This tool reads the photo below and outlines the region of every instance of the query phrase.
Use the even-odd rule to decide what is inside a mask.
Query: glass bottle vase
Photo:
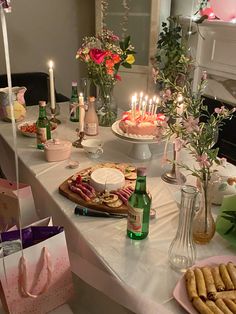
[[[176,234],[176,235],[169,248],[168,257],[169,255],[169,263],[173,269],[180,272],[184,272],[190,267],[194,264],[196,256],[195,244],[194,244],[192,236],[192,224],[195,208],[196,197],[198,193],[196,188],[190,185],[182,186],[181,193],[181,203],[180,207],[178,228]]]
[[[117,120],[117,105],[114,99],[113,94],[113,87],[115,86],[111,85],[102,84],[98,86],[99,90],[99,94],[98,99],[96,104],[99,123],[100,126],[109,127]]]
[[[211,208],[212,204],[213,190],[213,186],[214,182],[211,182],[207,180],[201,183],[201,191],[200,198],[199,209],[196,214],[193,221],[193,238],[195,243],[200,244],[207,244],[213,237],[215,233],[215,222],[213,218]]]

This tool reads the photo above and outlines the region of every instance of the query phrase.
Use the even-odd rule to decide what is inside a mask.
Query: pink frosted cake
[[[148,113],[143,114],[139,111],[135,111],[135,118],[130,111],[126,112],[124,112],[122,118],[119,123],[119,127],[123,132],[124,133],[128,135],[132,135],[143,136],[143,137],[148,136],[158,137],[162,131],[162,127],[165,122],[166,124],[166,120],[164,115],[159,113],[160,114],[155,114],[151,115]]]

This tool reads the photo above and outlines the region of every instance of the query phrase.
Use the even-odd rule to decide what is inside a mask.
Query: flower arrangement
[[[76,57],[87,65],[89,79],[91,79],[94,84],[99,87],[101,97],[103,101],[104,105],[100,111],[100,125],[109,126],[116,120],[117,113],[111,109],[109,103],[111,100],[111,93],[116,82],[122,79],[118,73],[120,66],[127,68],[131,68],[135,60],[134,54],[135,54],[134,48],[130,42],[130,36],[126,37],[123,41],[120,41],[118,36],[116,36],[111,30],[104,30],[96,36],[90,37],[85,37],[83,41],[82,46],[78,51]]]
[[[217,142],[219,129],[220,130],[223,125],[225,120],[232,118],[236,108],[228,109],[224,106],[214,109],[214,113],[210,114],[207,107],[204,104],[202,96],[207,84],[207,78],[205,70],[204,72],[201,81],[196,92],[193,93],[191,83],[186,83],[183,87],[174,85],[170,80],[166,79],[165,82],[173,87],[174,92],[169,94],[169,98],[175,106],[168,107],[168,103],[162,101],[163,110],[171,116],[174,122],[169,125],[169,134],[175,134],[175,142],[177,151],[186,148],[198,164],[199,168],[191,168],[184,164],[180,164],[180,166],[190,171],[192,175],[198,178],[202,182],[210,180],[212,173],[217,171],[215,167],[217,165],[225,165],[225,158],[220,159],[217,157],[219,148],[214,148],[214,144]]]
[[[218,137],[218,132],[222,126],[225,120],[232,118],[236,108],[230,110],[223,106],[215,109],[213,114],[208,113],[208,108],[204,105],[202,95],[207,82],[205,72],[196,93],[192,93],[191,85],[187,84],[182,87],[175,87],[175,92],[170,95],[174,103],[182,107],[181,111],[172,111],[175,123],[170,124],[171,132],[176,134],[175,145],[175,150],[180,151],[183,147],[188,151],[195,161],[191,167],[183,162],[178,162],[179,166],[189,171],[197,180],[201,193],[200,209],[194,218],[193,229],[193,236],[196,243],[207,243],[213,236],[215,232],[215,224],[211,212],[212,181],[213,175],[217,170],[217,165],[226,165],[226,158],[218,158],[218,153],[219,149],[214,147]],[[179,100],[181,94],[181,104]]]

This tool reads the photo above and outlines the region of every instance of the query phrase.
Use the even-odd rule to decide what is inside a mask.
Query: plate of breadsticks
[[[178,282],[173,293],[174,297],[177,301],[188,313],[195,314],[236,314],[236,256],[214,256],[201,261],[194,266],[188,269],[182,278]]]

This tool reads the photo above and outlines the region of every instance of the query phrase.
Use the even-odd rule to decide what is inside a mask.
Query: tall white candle
[[[136,112],[136,97],[137,96],[133,95],[131,101],[131,112],[132,120],[135,120]]]
[[[140,92],[140,95],[138,103],[138,109],[140,112],[142,105],[143,92]]]
[[[79,130],[80,132],[84,132],[84,125],[85,111],[84,100],[83,93],[80,93],[79,96]]]
[[[56,104],[55,101],[55,93],[54,80],[53,65],[53,61],[50,60],[49,63],[49,71],[50,87],[50,92],[51,108],[54,109],[55,109]]]
[[[150,99],[149,102],[148,110],[148,114],[151,115],[152,101],[152,99]]]
[[[143,101],[142,104],[142,117],[144,117],[146,112],[146,103],[147,105],[146,101]]]

